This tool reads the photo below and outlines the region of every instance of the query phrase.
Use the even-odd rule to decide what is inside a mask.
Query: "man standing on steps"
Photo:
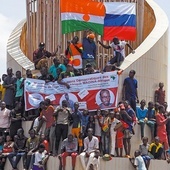
[[[135,112],[136,112],[136,103],[139,103],[138,94],[137,87],[138,89],[138,82],[134,77],[136,73],[135,70],[131,70],[129,73],[129,77],[125,78],[123,85],[122,94],[122,100],[128,100],[130,105]]]
[[[58,153],[59,146],[61,138],[62,138],[62,140],[66,139],[68,134],[68,130],[69,122],[71,115],[70,108],[68,108],[68,105],[66,100],[63,100],[62,103],[62,105],[57,107],[55,111],[54,115],[56,122],[55,130],[56,140],[55,147],[56,145],[56,153]]]
[[[8,68],[7,71],[7,76],[4,81],[3,83],[3,87],[6,89],[4,97],[4,102],[6,103],[6,107],[11,110],[14,108],[14,104],[15,90],[16,77],[13,76],[13,72],[12,68]]]
[[[155,98],[155,104],[157,102],[162,105],[164,104],[165,100],[165,90],[162,88],[164,88],[164,84],[165,83],[161,82],[159,84],[159,90],[158,88],[155,92],[154,100]]]

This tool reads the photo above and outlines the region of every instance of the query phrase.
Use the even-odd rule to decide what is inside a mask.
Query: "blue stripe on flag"
[[[106,14],[105,18],[104,19],[104,26],[130,26],[135,27],[136,25],[136,15],[132,15],[134,14],[130,15],[125,14],[123,15],[118,15],[110,14]]]

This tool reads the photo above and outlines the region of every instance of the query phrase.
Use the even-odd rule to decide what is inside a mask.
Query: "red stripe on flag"
[[[128,26],[124,27],[120,26],[121,27],[104,27],[104,33],[103,40],[111,40],[115,37],[117,37],[121,40],[129,40],[134,41],[136,38],[136,28],[134,27],[126,27]]]

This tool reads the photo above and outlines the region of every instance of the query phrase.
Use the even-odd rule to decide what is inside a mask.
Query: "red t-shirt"
[[[162,114],[158,113],[156,115],[157,132],[157,136],[161,139],[159,140],[167,138],[166,125],[166,120],[164,116]]]
[[[164,104],[165,100],[165,90],[164,90],[159,89],[155,91],[155,93],[157,96],[157,102],[162,105]]]
[[[54,111],[54,107],[51,105],[49,106],[48,107],[46,110],[42,110],[42,112],[41,112],[44,117],[45,115],[46,120],[47,118],[46,124],[46,128],[52,127],[51,126],[54,122],[54,116],[53,118]]]
[[[41,143],[45,146],[45,150],[47,151],[48,154],[49,152],[49,142],[46,140],[45,140]]]

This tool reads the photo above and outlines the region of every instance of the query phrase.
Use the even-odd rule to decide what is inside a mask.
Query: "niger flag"
[[[100,35],[103,35],[103,31],[105,12],[105,8],[104,4],[100,2],[96,2],[84,0],[61,0],[60,9],[61,7],[61,15],[62,29],[62,33],[64,34],[76,31],[79,31],[89,29],[96,33]]]

